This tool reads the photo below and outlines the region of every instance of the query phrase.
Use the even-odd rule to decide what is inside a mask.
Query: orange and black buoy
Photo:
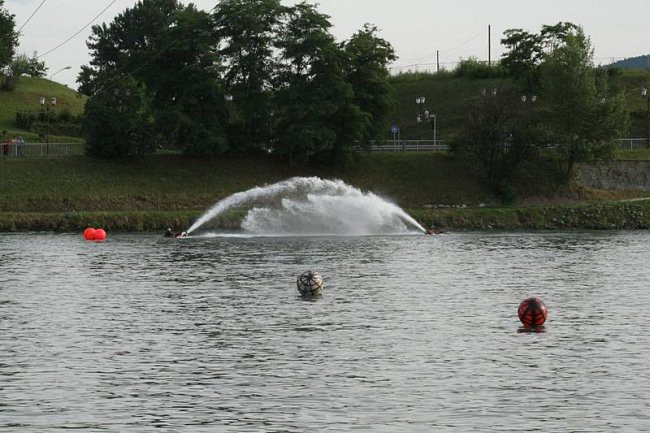
[[[520,320],[526,328],[533,328],[542,326],[545,322],[548,316],[548,311],[546,305],[538,298],[532,297],[524,300],[520,303],[518,310],[518,315]]]

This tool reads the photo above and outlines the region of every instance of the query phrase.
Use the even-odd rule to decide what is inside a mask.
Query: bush
[[[31,131],[35,121],[36,121],[36,115],[34,112],[24,111],[18,111],[16,114],[16,126],[20,129]]]
[[[461,61],[452,74],[457,78],[482,79],[503,78],[507,77],[506,70],[498,63],[494,65],[489,65],[485,62],[472,57]]]

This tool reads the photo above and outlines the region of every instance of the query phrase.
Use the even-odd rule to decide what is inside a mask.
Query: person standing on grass
[[[24,146],[25,142],[23,137],[22,136],[18,136],[16,140],[17,152],[17,156],[22,157],[24,156]]]
[[[6,157],[7,157],[9,152],[9,142],[7,136],[7,131],[5,130],[2,131],[2,135],[3,143],[2,142],[3,156]]]

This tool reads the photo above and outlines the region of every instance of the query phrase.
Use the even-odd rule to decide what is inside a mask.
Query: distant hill
[[[645,55],[634,57],[629,58],[615,62],[605,66],[606,67],[614,67],[624,69],[650,69],[650,53],[649,55]]]

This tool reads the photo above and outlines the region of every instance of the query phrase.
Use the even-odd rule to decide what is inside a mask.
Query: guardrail
[[[619,140],[621,150],[622,149],[630,149],[628,150],[647,148],[648,146],[648,138],[625,138]]]
[[[373,144],[367,147],[357,146],[352,147],[354,151],[381,152],[410,152],[433,151],[446,151],[450,150],[450,146],[441,140],[387,140],[378,144]]]
[[[76,155],[81,155],[85,154],[86,143],[26,143],[22,144],[14,143],[1,143],[0,148],[4,157],[52,157]]]
[[[62,156],[81,155],[85,154],[86,147],[85,143],[28,143],[21,144],[11,143],[6,144],[2,143],[0,147],[3,157],[55,157]],[[368,147],[358,146],[353,146],[353,151],[362,152],[419,152],[446,151],[450,150],[450,145],[441,140],[387,140],[377,143],[375,143]],[[618,140],[621,149],[641,149],[648,148],[648,140],[645,138],[626,138]]]

